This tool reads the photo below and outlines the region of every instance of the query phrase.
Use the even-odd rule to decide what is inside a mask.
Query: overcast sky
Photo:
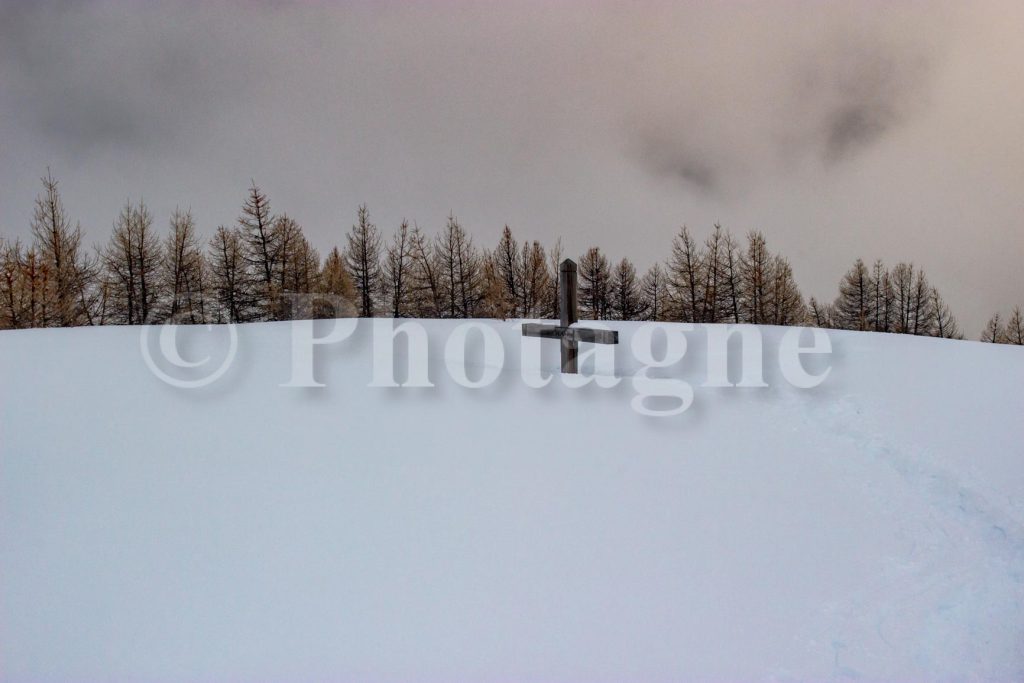
[[[27,236],[32,203],[47,165],[60,180],[67,207],[94,243],[104,240],[124,200],[143,197],[163,227],[174,207],[190,207],[205,235],[234,220],[251,177],[269,193],[274,209],[294,216],[321,250],[341,241],[362,201],[388,235],[404,216],[433,232],[451,210],[482,245],[492,245],[506,222],[518,236],[552,242],[561,235],[570,255],[599,244],[614,258],[629,256],[642,268],[666,255],[672,235],[684,222],[702,237],[716,221],[737,233],[760,228],[773,248],[789,256],[806,295],[832,298],[840,275],[856,257],[912,260],[924,267],[974,337],[990,314],[1024,302],[1024,2],[958,4],[869,2],[649,3],[329,3],[15,2],[0,0],[0,235]]]

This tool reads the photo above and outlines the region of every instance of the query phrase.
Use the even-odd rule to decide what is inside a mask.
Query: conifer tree
[[[175,209],[170,221],[170,229],[164,244],[160,288],[165,298],[162,316],[178,322],[206,323],[205,303],[206,293],[206,268],[205,259],[196,234],[194,220],[190,211],[183,212]]]
[[[644,275],[641,285],[641,290],[644,319],[652,321],[662,321],[666,319],[668,302],[667,279],[660,264],[656,263]]]
[[[980,341],[990,343],[1004,343],[1005,333],[1000,313],[996,313],[988,322],[982,333]]]
[[[871,296],[871,328],[878,332],[890,332],[893,314],[894,293],[889,274],[881,259],[877,259],[872,266],[870,282],[871,288],[870,292]]]
[[[702,310],[700,318],[703,322],[715,323],[721,321],[725,317],[723,307],[725,300],[724,294],[727,288],[725,281],[726,268],[724,262],[726,245],[725,238],[721,225],[716,223],[712,233],[705,242],[703,261],[703,279],[701,290],[703,297]]]
[[[41,292],[40,309],[40,324],[65,327],[92,323],[92,306],[94,302],[94,295],[89,286],[97,271],[96,265],[82,249],[81,241],[82,235],[80,226],[72,227],[59,192],[57,180],[53,178],[48,169],[46,177],[42,178],[44,192],[36,198],[31,224],[34,246],[40,267],[45,273],[42,278],[46,283],[46,290]]]
[[[520,301],[516,315],[530,318],[543,317],[554,314],[549,305],[548,294],[551,288],[552,277],[548,268],[547,258],[543,246],[536,240],[528,244],[524,242],[521,249],[519,266],[520,280]]]
[[[366,204],[358,208],[357,224],[353,225],[347,237],[347,247],[344,254],[347,265],[354,284],[357,296],[357,306],[360,317],[374,317],[383,283],[383,275],[380,263],[381,239],[377,228],[370,220]]]
[[[807,316],[807,310],[788,261],[780,255],[773,255],[771,262],[770,274],[771,278],[771,291],[769,299],[770,316],[768,320],[771,324],[786,326],[803,324]]]
[[[1024,317],[1022,317],[1022,311],[1020,306],[1016,306],[1004,329],[1003,336],[1005,343],[1017,345],[1024,345]]]
[[[442,315],[444,297],[442,284],[441,271],[435,242],[428,239],[416,224],[415,224],[410,236],[410,254],[412,262],[412,270],[411,306],[415,316],[421,317],[436,318]]]
[[[704,309],[703,276],[703,263],[704,257],[685,224],[673,239],[671,256],[667,264],[667,273],[670,295],[676,319],[685,322],[702,322]]]
[[[934,336],[942,338],[953,339],[962,339],[963,335],[956,320],[945,301],[944,301],[935,287],[931,287],[931,291],[930,306],[931,312],[930,316],[933,323],[932,327]]]
[[[492,266],[496,271],[494,275],[498,278],[505,301],[502,305],[502,310],[508,310],[511,316],[521,315],[519,309],[523,301],[523,294],[522,290],[523,282],[522,262],[517,244],[508,225],[505,225],[498,245],[492,255],[493,261]]]
[[[839,295],[834,304],[834,324],[840,329],[864,331],[870,329],[874,324],[871,308],[877,295],[874,284],[868,270],[862,260],[858,258],[844,276],[839,285]]]
[[[623,258],[615,268],[612,274],[610,286],[610,310],[611,318],[617,320],[637,320],[643,311],[643,303],[639,283],[637,279],[635,267],[627,258]]]
[[[143,202],[135,205],[128,201],[115,222],[110,241],[102,253],[102,259],[105,271],[105,281],[109,290],[109,306],[116,321],[125,324],[145,324],[151,322],[151,313],[155,313],[159,289],[159,273],[162,262],[162,248],[153,226],[152,216]]]
[[[835,327],[834,317],[835,317],[833,308],[831,304],[821,304],[816,298],[811,297],[808,305],[809,311],[808,315],[811,324],[820,328],[831,328]]]
[[[384,268],[384,277],[390,308],[391,316],[397,318],[410,316],[412,312],[412,298],[409,291],[412,286],[412,275],[411,271],[413,266],[412,245],[408,221],[403,220],[386,250]]]
[[[251,272],[253,283],[261,283],[261,296],[269,296],[274,288],[274,276],[277,269],[276,264],[279,255],[281,236],[277,228],[277,219],[271,212],[270,200],[253,181],[242,208],[242,212],[237,220],[245,248],[245,259]]]
[[[245,237],[239,229],[231,229],[222,225],[218,227],[210,243],[210,254],[211,288],[217,304],[216,319],[230,323],[247,322],[253,318],[254,288],[247,262]]]
[[[438,259],[442,274],[441,281],[445,298],[445,316],[455,318],[468,318],[474,316],[476,307],[482,297],[482,270],[480,257],[471,240],[454,215],[450,214],[444,231],[438,236],[437,245]]]
[[[763,234],[757,231],[753,231],[748,234],[746,251],[740,257],[739,269],[741,317],[744,323],[763,324],[768,321],[771,276],[770,271],[772,260]]]
[[[607,259],[598,247],[591,247],[580,259],[578,267],[579,302],[581,317],[592,320],[602,320],[608,318],[609,306],[610,282],[611,278],[609,265]]]
[[[344,258],[338,248],[334,246],[325,259],[317,280],[317,292],[327,295],[326,300],[320,299],[316,300],[314,308],[314,317],[319,318],[349,317],[357,314],[357,309],[354,302],[356,297],[355,287],[352,280]]]

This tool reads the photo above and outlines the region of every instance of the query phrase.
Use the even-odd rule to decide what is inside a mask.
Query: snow
[[[630,340],[639,325],[619,323],[618,387],[529,387],[520,379],[518,325],[500,323],[507,364],[496,383],[479,391],[460,387],[446,373],[444,343],[457,322],[428,321],[432,388],[370,388],[372,324],[363,320],[350,340],[316,348],[316,374],[326,388],[287,388],[291,360],[289,323],[239,325],[237,359],[220,381],[199,390],[179,390],[156,379],[142,361],[137,327],[0,332],[0,675],[8,681],[359,680],[387,681],[720,680],[1024,680],[1024,349],[887,335],[831,332],[833,352],[829,377],[816,389],[798,390],[782,382],[772,360],[784,330],[764,327],[767,388],[701,388],[706,353],[701,326],[688,333],[688,355],[668,373],[692,383],[695,402],[683,415],[654,419],[632,411]],[[224,328],[179,330],[188,359],[224,352]],[[543,343],[545,367],[555,367],[557,343]]]

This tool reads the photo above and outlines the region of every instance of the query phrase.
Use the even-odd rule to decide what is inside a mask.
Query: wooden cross
[[[523,323],[522,334],[526,336],[561,339],[561,372],[574,374],[578,373],[577,359],[579,342],[606,344],[618,344],[618,331],[571,327],[578,321],[577,308],[577,264],[570,259],[565,259],[559,266],[559,304],[560,324],[556,326],[536,323]]]

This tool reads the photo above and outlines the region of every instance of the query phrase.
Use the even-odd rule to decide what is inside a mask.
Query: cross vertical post
[[[561,356],[561,372],[571,374],[578,374],[578,352],[579,342],[606,344],[618,344],[618,331],[572,327],[578,321],[577,304],[577,265],[570,259],[565,259],[559,266],[558,280],[559,292],[559,325],[546,325],[535,323],[522,323],[522,335],[560,340]]]
[[[564,259],[560,265],[559,270],[559,310],[561,327],[567,328],[578,321],[577,308],[577,292],[578,288],[577,275],[577,265],[570,259]],[[578,372],[578,342],[574,336],[566,334],[562,336],[560,349],[561,353],[561,372],[574,374]]]

